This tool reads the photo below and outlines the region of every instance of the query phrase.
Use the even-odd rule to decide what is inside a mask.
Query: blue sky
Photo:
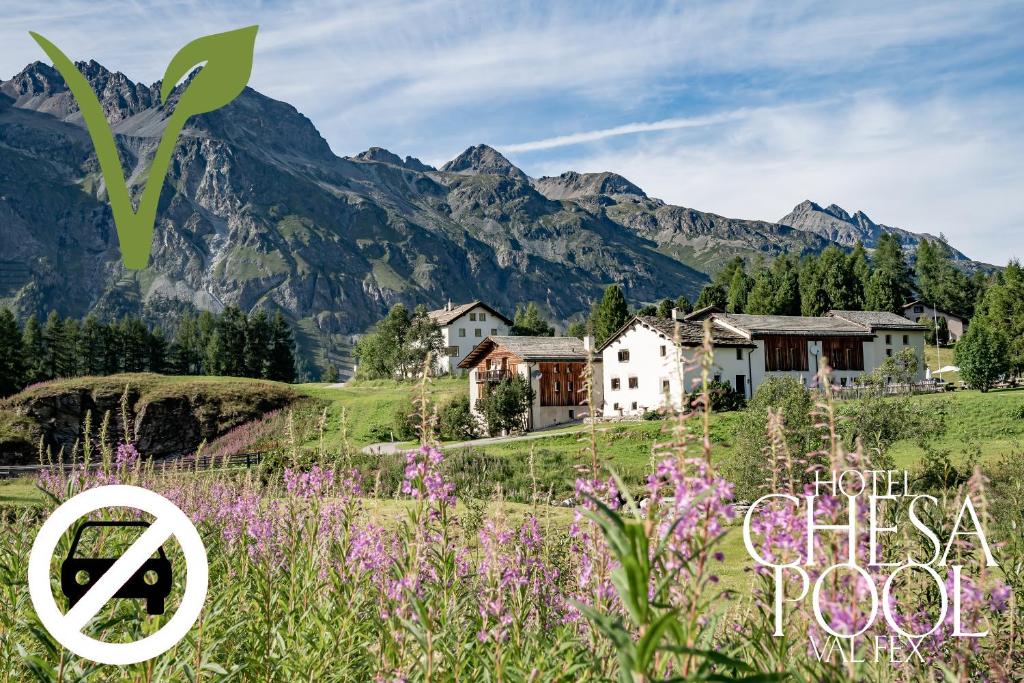
[[[377,145],[437,164],[478,142],[492,144],[534,177],[568,171],[616,171],[665,201],[729,216],[777,220],[804,198],[864,211],[876,221],[919,231],[941,232],[970,256],[998,264],[1024,252],[1024,2],[727,2],[630,3],[474,2],[455,0],[283,3],[153,2],[117,3],[59,0],[4,8],[0,37],[0,78],[8,78],[42,54],[26,31],[39,30],[75,59],[92,58],[139,81],[155,82],[176,50],[193,37],[254,23],[261,24],[251,85],[267,95],[290,102],[310,118],[340,156]]]

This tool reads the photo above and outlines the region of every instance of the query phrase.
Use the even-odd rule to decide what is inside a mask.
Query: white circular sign
[[[40,529],[31,549],[28,570],[28,582],[31,600],[42,624],[58,642],[76,655],[102,664],[127,665],[149,660],[169,650],[187,634],[201,614],[208,588],[208,564],[205,546],[190,519],[170,501],[153,491],[133,486],[113,485],[89,489],[67,500],[53,512]],[[177,538],[186,561],[187,577],[181,603],[169,621],[158,631],[138,641],[127,643],[108,643],[83,635],[82,630],[114,595],[170,536]],[[50,568],[53,554],[63,534],[80,518],[102,508],[125,507],[141,510],[152,515],[155,519],[145,531],[89,589],[67,613],[62,613],[57,606],[51,586]]]

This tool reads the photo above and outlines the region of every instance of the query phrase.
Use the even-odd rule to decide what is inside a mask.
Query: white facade
[[[669,407],[679,407],[685,398],[700,382],[701,368],[692,366],[698,350],[694,347],[679,346],[667,335],[641,323],[628,328],[602,349],[604,417],[611,417],[642,414],[646,411]],[[755,349],[738,346],[722,346],[714,349],[712,378],[731,384],[735,389],[740,382],[746,397],[750,396],[750,373],[749,356]]]
[[[441,324],[441,332],[443,340],[443,349],[435,364],[435,373],[463,376],[466,372],[458,368],[459,363],[480,343],[489,336],[504,336],[509,334],[510,325],[482,304],[477,304],[446,324]]]
[[[943,318],[946,322],[949,333],[949,342],[952,343],[958,340],[965,332],[968,322],[956,315],[936,309],[921,301],[915,301],[903,307],[904,317],[914,322],[923,317],[929,321],[934,322]]]
[[[602,348],[604,411],[606,417],[641,415],[646,411],[662,408],[678,409],[688,393],[698,386],[702,369],[693,366],[698,350],[696,346],[678,346],[665,329],[635,319]],[[769,376],[789,376],[810,387],[823,361],[822,341],[806,340],[807,371],[767,371],[764,339],[722,320],[713,320],[713,329],[744,337],[746,347],[731,340],[728,345],[714,345],[712,377],[731,385],[749,399]],[[919,363],[912,381],[919,382],[925,379],[924,332],[918,329],[892,328],[866,328],[862,331],[863,369],[832,371],[833,383],[850,387],[878,367],[889,357],[908,347],[913,348]]]

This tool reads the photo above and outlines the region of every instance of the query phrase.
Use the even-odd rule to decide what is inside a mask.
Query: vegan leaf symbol
[[[206,63],[183,90],[165,128],[152,163],[137,211],[133,208],[114,138],[101,106],[89,83],[66,55],[48,40],[33,31],[29,33],[54,63],[77,101],[97,154],[113,214],[125,268],[138,270],[146,267],[149,259],[159,197],[179,135],[189,117],[215,110],[227,104],[242,92],[250,78],[257,25],[231,31],[198,38],[181,49],[168,66],[161,87],[161,101],[165,104],[177,83],[195,66]]]

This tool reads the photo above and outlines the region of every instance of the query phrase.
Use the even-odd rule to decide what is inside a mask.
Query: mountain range
[[[585,312],[607,283],[619,283],[632,301],[654,301],[684,293],[693,298],[717,268],[731,258],[816,253],[833,243],[848,248],[860,240],[870,249],[882,233],[896,233],[909,251],[925,235],[874,222],[864,214],[805,201],[778,222],[732,218],[662,202],[618,174],[566,172],[556,177],[531,178],[489,145],[474,145],[439,168],[375,147],[350,157],[336,156],[308,118],[291,106],[248,88],[225,108],[191,119],[178,143],[161,197],[150,267],[142,271],[124,270],[98,164],[76,103],[58,71],[38,61],[0,85],[0,301],[22,316],[56,310],[64,315],[137,313],[168,326],[185,310],[221,308],[230,304],[283,310],[297,326],[300,346],[321,365],[328,359],[344,364],[354,336],[368,329],[396,302],[431,305],[482,298],[509,315],[518,302],[536,301],[559,323]],[[139,84],[92,61],[77,64],[97,93],[116,138],[125,173],[136,197],[180,87],[164,104],[159,101],[160,84]]]

